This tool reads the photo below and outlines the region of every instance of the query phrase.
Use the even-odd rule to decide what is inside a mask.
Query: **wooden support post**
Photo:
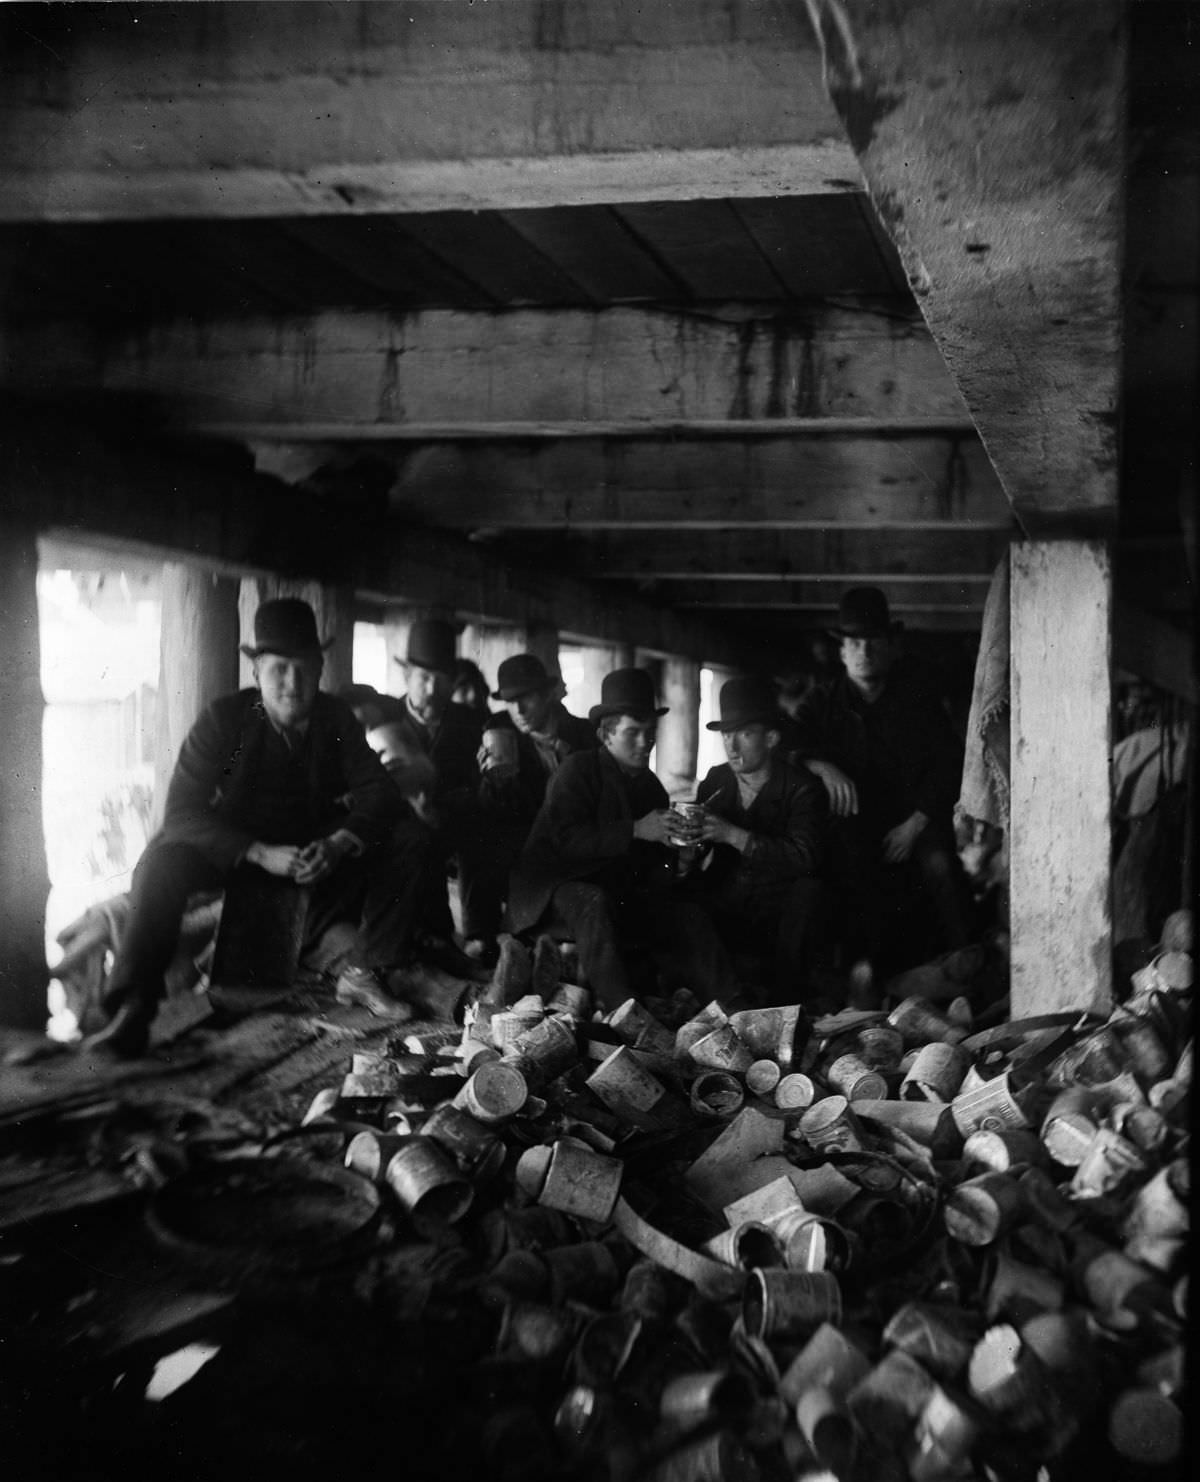
[[[506,658],[526,650],[526,629],[520,626],[480,623],[466,625],[460,639],[458,651],[461,656],[477,664],[483,673],[491,692],[495,687],[499,664]]]
[[[237,688],[239,671],[239,583],[194,566],[167,563],[162,571],[162,601],[153,814],[155,828],[161,822],[169,781],[184,737],[207,703]]]
[[[559,659],[559,633],[555,624],[544,622],[532,622],[527,627],[525,637],[526,651],[536,655],[543,663],[550,676],[560,676]]]
[[[404,691],[404,675],[403,666],[406,661],[408,634],[417,614],[410,608],[393,604],[386,607],[384,617],[384,633],[388,672],[384,692],[396,695]]]
[[[614,647],[606,645],[583,645],[581,649],[584,673],[581,699],[579,703],[580,712],[584,713],[600,701],[601,687],[604,677],[614,669],[622,666],[623,661]]]
[[[655,762],[655,770],[671,798],[693,795],[696,780],[699,740],[700,665],[688,660],[668,659],[662,664],[660,701],[670,709],[659,723]]]
[[[25,524],[0,519],[0,754],[4,762],[0,777],[0,1025],[42,1031],[47,1023],[47,972],[44,940],[46,904],[49,886],[42,814],[42,729],[44,705],[40,672],[40,642],[36,584],[38,562],[35,529]]]
[[[313,580],[272,577],[255,577],[242,580],[239,604],[242,643],[253,642],[254,613],[262,602],[277,597],[299,597],[309,602],[315,612],[318,632],[323,641],[332,637],[333,643],[325,652],[325,662],[321,683],[323,689],[333,692],[352,682],[353,626],[353,595],[348,589],[327,586]],[[241,655],[241,685],[253,683],[250,660]]]
[[[1013,546],[1011,587],[1012,761],[1010,862],[1013,1018],[1068,1009],[1107,1011],[1111,1004],[1111,812],[1109,772],[1111,705],[1110,660],[1112,605],[1110,557],[1105,543],[1080,540],[1022,542]]]
[[[638,651],[634,644],[623,643],[614,646],[612,668],[624,668],[635,667],[638,662]]]

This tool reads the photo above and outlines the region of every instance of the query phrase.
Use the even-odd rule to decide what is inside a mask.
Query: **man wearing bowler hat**
[[[835,629],[845,674],[816,688],[800,705],[795,716],[796,756],[823,782],[831,806],[830,877],[842,907],[844,944],[851,958],[896,968],[928,954],[964,946],[968,932],[962,873],[954,845],[952,816],[961,781],[962,749],[947,716],[926,682],[910,671],[897,654],[896,637],[901,625],[892,621],[884,592],[869,586],[849,589],[841,600]],[[909,897],[923,901],[936,935],[928,942],[901,940],[910,920]]]
[[[558,698],[558,683],[535,654],[525,653],[506,658],[498,667],[497,687],[490,698],[502,701],[508,714],[488,730],[510,729],[509,745],[514,755],[505,757],[503,750],[485,745],[480,755],[482,778],[481,797],[490,816],[515,823],[522,831],[522,842],[542,803],[548,783],[569,756],[580,750],[593,750],[597,744],[596,726],[569,713]]]
[[[751,676],[726,680],[719,694],[719,719],[708,723],[707,729],[720,732],[728,762],[712,768],[697,789],[697,801],[707,809],[694,834],[703,848],[691,878],[728,950],[765,948],[772,960],[769,1001],[782,1004],[803,999],[809,978],[809,958],[820,907],[820,873],[828,811],[824,788],[804,766],[789,766],[780,753],[786,723],[771,683]]]
[[[398,1018],[404,1011],[387,990],[387,973],[407,962],[426,844],[417,828],[403,828],[403,804],[346,701],[318,689],[324,660],[313,609],[298,598],[265,601],[256,612],[254,643],[242,649],[253,662],[254,686],[213,701],[194,724],[183,743],[169,787],[162,829],[148,846],[133,876],[129,921],[104,995],[111,1022],[84,1046],[130,1057],[143,1053],[187,898],[194,891],[221,889],[237,869],[257,869],[311,889],[305,931],[312,942],[334,921],[358,922],[354,954],[337,981],[338,998]]]
[[[729,961],[704,911],[680,891],[674,849],[679,823],[670,811],[667,793],[649,768],[658,718],[667,711],[656,706],[652,679],[646,671],[629,667],[609,673],[602,682],[601,700],[589,713],[600,747],[568,756],[554,774],[512,878],[508,910],[515,933],[538,926],[571,935],[577,944],[583,976],[601,1004],[611,1010],[635,992],[626,953],[632,946],[646,946],[667,962],[667,975],[705,999],[730,995],[734,986]]]

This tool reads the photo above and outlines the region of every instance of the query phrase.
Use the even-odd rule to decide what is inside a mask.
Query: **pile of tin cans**
[[[745,1478],[1065,1478],[1095,1467],[1182,1476],[1192,998],[1190,915],[1177,913],[1160,950],[1110,1015],[1055,1014],[975,1032],[966,1001],[942,1009],[914,996],[883,1012],[844,1012],[811,1022],[800,1005],[733,1011],[680,994],[649,1009],[633,999],[602,1018],[578,985],[547,982],[543,951],[536,994],[516,943],[464,1025],[407,1034],[379,1055],[356,1055],[341,1086],[321,1093],[306,1119],[329,1134],[347,1165],[389,1192],[395,1240],[451,1241],[472,1258],[469,1294],[493,1323],[497,1403],[481,1433],[487,1466],[497,1476],[698,1482]]]

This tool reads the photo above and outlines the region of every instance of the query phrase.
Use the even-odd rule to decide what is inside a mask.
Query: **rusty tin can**
[[[765,1339],[808,1337],[824,1322],[840,1324],[842,1317],[841,1291],[837,1278],[828,1272],[804,1272],[789,1270],[757,1269],[751,1272],[743,1294],[742,1319],[748,1334]]]
[[[573,1067],[580,1058],[575,1032],[568,1021],[556,1016],[547,1016],[514,1039],[507,1053],[513,1056],[529,1084],[543,1087]]]
[[[489,1127],[455,1105],[448,1103],[434,1110],[421,1126],[421,1134],[437,1142],[473,1181],[487,1181],[494,1177],[503,1166],[505,1155],[504,1144]]]
[[[691,1045],[688,1053],[693,1062],[702,1067],[744,1073],[754,1061],[755,1055],[729,1024],[725,1024],[707,1034]]]
[[[412,1137],[390,1158],[385,1171],[385,1180],[408,1214],[411,1223],[421,1234],[436,1234],[446,1225],[455,1223],[467,1213],[473,1201],[473,1190],[448,1155],[430,1138]]]

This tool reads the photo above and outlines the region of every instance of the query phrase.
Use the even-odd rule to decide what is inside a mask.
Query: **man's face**
[[[615,727],[603,739],[603,744],[619,765],[631,771],[645,770],[649,765],[650,756],[654,746],[657,726],[656,719],[639,720],[630,716],[620,716]]]
[[[423,720],[433,720],[438,717],[446,705],[450,692],[450,676],[409,662],[406,671],[406,697],[413,711]]]
[[[309,718],[317,695],[324,661],[320,654],[295,657],[266,653],[254,660],[253,671],[267,715],[280,728],[289,729],[301,724]]]
[[[773,728],[768,728],[759,722],[722,732],[722,739],[729,764],[734,772],[740,774],[754,774],[761,770],[767,763],[773,749],[779,744],[780,732]]]
[[[842,661],[848,677],[852,683],[869,684],[885,680],[892,664],[892,640],[886,635],[865,637],[846,637],[841,640],[840,648]]]
[[[549,688],[528,691],[506,702],[506,708],[516,729],[524,733],[544,731],[549,721],[553,704]]]

